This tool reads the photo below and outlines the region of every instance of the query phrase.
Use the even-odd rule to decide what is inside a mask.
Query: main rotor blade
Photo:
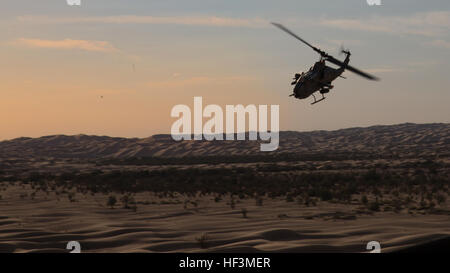
[[[281,24],[272,22],[271,24],[272,24],[287,33],[299,40],[317,52],[323,57],[326,57],[326,60],[330,62],[339,66],[343,66],[345,64],[341,61],[340,61],[329,55],[325,52],[314,46],[309,43],[301,38]],[[360,70],[353,67],[347,64],[346,69],[361,76],[371,80],[375,80],[377,81],[380,79],[376,77]]]
[[[366,78],[370,80],[379,81],[379,78],[362,71],[351,66],[347,65],[346,70],[348,70],[361,76]]]
[[[378,81],[380,79],[376,77],[360,70],[349,65],[347,65],[346,68],[346,70],[348,70],[361,76],[370,80]],[[330,62],[339,66],[343,66],[345,64],[331,56],[328,56],[326,60]]]
[[[327,54],[323,51],[317,48],[301,38],[281,24],[272,22],[271,24],[272,24],[282,30],[299,40],[305,44],[310,47],[321,55],[323,56],[327,56]]]

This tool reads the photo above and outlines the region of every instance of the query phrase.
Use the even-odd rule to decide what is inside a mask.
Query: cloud
[[[391,67],[381,67],[377,68],[370,68],[363,70],[369,73],[379,74],[381,73],[385,73],[402,72],[403,70],[403,69]]]
[[[45,48],[67,50],[75,49],[87,51],[102,52],[117,52],[118,50],[112,45],[108,42],[104,41],[75,40],[70,39],[58,40],[29,39],[25,38],[20,38],[14,42],[14,44],[34,48]]]
[[[147,87],[154,89],[163,89],[184,88],[204,86],[222,85],[224,84],[240,82],[247,82],[255,80],[251,77],[241,76],[227,76],[219,77],[199,76],[180,78],[182,74],[175,73],[172,78],[173,79],[166,80],[152,81],[147,84]]]
[[[441,48],[450,49],[450,43],[449,41],[441,40],[434,40],[427,43],[427,44],[432,46]]]
[[[361,19],[323,19],[319,21],[319,25],[347,30],[354,30],[374,32],[380,32],[394,34],[410,34],[426,36],[435,36],[448,35],[450,28],[450,12],[446,11],[436,11],[432,12],[418,13],[408,16],[377,16]]]
[[[396,34],[412,34],[426,36],[436,36],[448,34],[450,29],[450,11],[434,11],[432,12],[424,12],[406,16],[374,16],[366,18],[344,19],[323,18],[318,20],[315,18],[291,19],[287,18],[283,21],[290,21],[293,23],[309,24],[342,29],[347,30],[355,30]],[[186,25],[204,26],[227,27],[242,27],[253,28],[270,27],[269,21],[259,18],[241,18],[210,16],[201,15],[197,16],[149,16],[127,15],[118,15],[114,16],[98,16],[76,17],[23,16],[16,17],[21,22],[26,22],[36,24],[60,24],[83,23],[128,24],[163,24]]]
[[[365,43],[361,40],[328,40],[329,43],[335,46],[360,46],[364,44]]]
[[[117,16],[105,16],[83,17],[62,17],[34,16],[19,16],[18,20],[22,22],[60,24],[65,23],[102,23],[125,24],[164,24],[187,25],[212,26],[223,27],[260,27],[267,26],[268,22],[259,18],[247,19],[226,17],[208,16],[147,16],[125,15],[119,15]]]

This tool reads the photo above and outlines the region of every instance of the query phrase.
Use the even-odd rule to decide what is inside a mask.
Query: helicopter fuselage
[[[293,92],[294,97],[299,99],[303,99],[307,98],[319,90],[322,94],[330,92],[328,91],[334,87],[330,84],[343,73],[345,69],[342,67],[337,69],[324,65],[316,69],[312,68],[307,72],[302,74],[295,85]]]

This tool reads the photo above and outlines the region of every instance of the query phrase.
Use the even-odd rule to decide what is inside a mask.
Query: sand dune
[[[157,135],[143,139],[134,139],[79,135],[75,136],[56,135],[37,138],[21,138],[0,142],[0,158],[6,159],[17,158],[40,158],[44,157],[57,158],[107,158],[156,157],[207,156],[252,155],[260,155],[260,143],[252,141],[187,141],[177,142],[173,141],[170,135]],[[349,153],[402,154],[407,155],[413,153],[417,155],[443,154],[448,156],[450,149],[450,124],[406,124],[387,126],[376,126],[365,128],[352,128],[333,131],[293,132],[280,132],[280,147],[275,153],[281,154],[286,153]]]
[[[174,142],[169,135],[159,135],[144,139],[131,139],[94,136],[51,136],[34,139],[23,138],[0,142],[0,252],[68,252],[65,247],[69,241],[80,241],[83,252],[367,252],[366,245],[369,241],[380,241],[383,252],[405,250],[418,251],[418,244],[431,249],[447,244],[450,233],[449,173],[450,169],[450,124],[403,124],[399,125],[347,129],[335,131],[297,132],[281,132],[280,149],[274,153],[259,153],[259,143],[247,141],[223,142],[192,141]],[[131,193],[136,202],[135,210],[124,205],[120,197]],[[109,195],[117,195],[118,202],[113,209],[106,206]],[[199,194],[204,189],[197,185],[208,187],[209,193]],[[363,201],[362,194],[367,195],[369,200]],[[198,162],[192,158],[206,157]],[[153,185],[156,191],[147,190]],[[157,157],[147,161],[145,157]]]
[[[198,206],[184,209],[182,204],[160,204],[158,198],[148,193],[137,194],[137,201],[151,199],[158,202],[148,205],[140,205],[136,212],[118,207],[113,209],[105,208],[107,196],[80,196],[76,202],[70,202],[65,199],[55,200],[56,196],[40,194],[32,201],[18,199],[19,194],[25,190],[21,187],[11,186],[4,196],[7,201],[0,201],[0,252],[68,252],[65,248],[69,241],[80,241],[83,252],[367,252],[366,245],[369,241],[379,241],[384,252],[395,251],[419,244],[450,237],[450,215],[414,215],[389,213],[359,214],[355,212],[355,207],[336,204],[320,204],[316,207],[305,208],[279,200],[267,200],[264,206],[255,206],[254,202],[247,200],[240,202],[235,209],[231,209],[222,202],[215,203],[210,196],[198,200]],[[203,234],[208,234],[202,248],[198,240]],[[244,206],[248,212],[247,218],[242,217],[241,210]],[[349,215],[355,217],[335,217]]]

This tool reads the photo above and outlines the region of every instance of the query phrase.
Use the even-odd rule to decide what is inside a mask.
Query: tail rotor
[[[344,54],[348,56],[352,55],[351,54],[350,50],[345,48],[343,45],[341,45],[340,50],[340,51],[339,55],[343,55]]]

